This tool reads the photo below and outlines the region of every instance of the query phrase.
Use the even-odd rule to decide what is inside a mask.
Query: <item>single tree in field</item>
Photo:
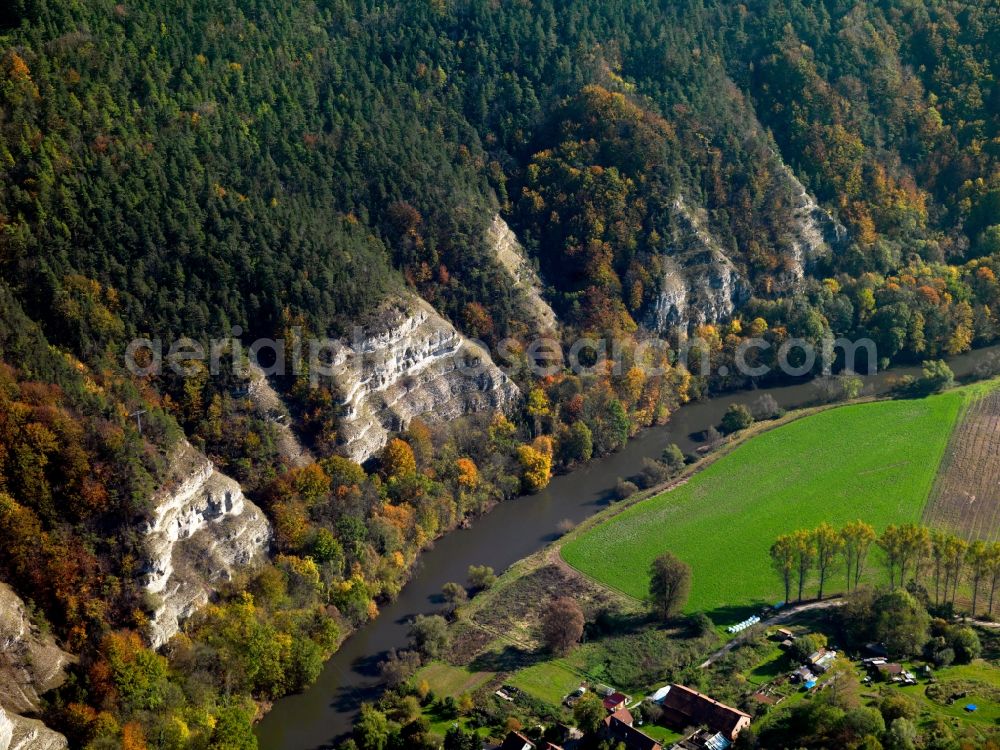
[[[578,603],[570,597],[559,597],[552,600],[544,612],[542,620],[542,631],[545,642],[551,651],[557,654],[564,654],[570,651],[574,645],[578,643],[583,633],[584,625],[584,615]]]
[[[970,571],[973,592],[971,606],[971,616],[975,617],[977,609],[978,596],[981,582],[987,574],[989,563],[990,548],[981,540],[975,540],[968,546],[965,557]]]
[[[791,585],[796,563],[795,545],[792,535],[786,534],[778,537],[770,549],[770,554],[772,566],[781,579],[784,587],[784,601],[788,602],[790,598]]]
[[[651,565],[650,598],[658,614],[664,619],[668,619],[679,613],[685,604],[690,591],[691,581],[691,571],[690,566],[669,552],[665,552],[656,558]]]
[[[818,598],[822,600],[824,586],[835,565],[843,545],[843,540],[840,534],[829,523],[823,522],[813,533],[813,542],[816,552],[816,566],[819,577]]]
[[[798,600],[802,601],[806,581],[816,559],[815,541],[811,532],[803,530],[798,530],[792,536],[796,572],[797,574]]]
[[[857,588],[862,575],[870,548],[876,537],[876,534],[872,526],[859,520],[847,524],[841,533],[843,543],[841,549],[845,562],[847,578],[847,589]]]

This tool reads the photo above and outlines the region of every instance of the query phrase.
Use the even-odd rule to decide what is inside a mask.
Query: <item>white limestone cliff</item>
[[[522,296],[522,312],[534,333],[552,335],[557,331],[558,323],[555,313],[542,294],[543,286],[541,279],[531,263],[516,236],[498,213],[493,220],[487,234],[487,240],[501,266],[505,269],[512,279],[515,288]]]
[[[245,498],[239,485],[235,480],[218,472],[210,460],[184,440],[171,457],[170,477],[154,498],[153,517],[145,530],[149,558],[144,583],[146,590],[159,599],[147,634],[153,646],[159,647],[178,631],[183,620],[209,601],[220,583],[232,579],[238,572],[256,567],[266,556],[271,537],[270,525],[259,508]]]
[[[829,212],[819,206],[790,168],[777,155],[779,184],[791,194],[790,220],[783,238],[790,252],[787,262],[787,272],[783,282],[786,287],[792,286],[801,281],[809,267],[817,260],[829,254],[832,248],[841,245],[847,238],[847,229],[834,219]]]
[[[376,311],[359,324],[350,340],[344,340],[332,363],[332,380],[341,398],[338,431],[342,451],[353,460],[361,462],[369,458],[387,442],[390,432],[403,430],[415,416],[431,423],[441,423],[469,413],[502,409],[519,397],[518,388],[495,364],[486,350],[463,336],[425,301],[408,292],[384,301]]]
[[[0,705],[0,750],[65,750],[68,746],[66,738],[45,726],[41,721],[27,718],[8,712]]]
[[[0,582],[0,704],[13,713],[30,713],[38,711],[41,703],[40,696],[47,691],[59,686],[65,680],[65,667],[76,660],[73,656],[59,648],[52,636],[44,634],[31,622],[26,605],[18,595],[6,584]]]
[[[0,750],[61,750],[68,746],[65,737],[49,729],[39,720],[24,717],[19,714],[36,713],[41,709],[43,694],[61,685],[65,679],[65,668],[76,658],[59,648],[52,636],[44,633],[33,624],[24,601],[6,584],[0,582]]]
[[[750,298],[749,285],[709,231],[703,212],[690,207],[683,197],[678,197],[672,206],[674,231],[669,250],[660,260],[661,275],[659,292],[644,320],[648,328],[661,335],[674,331],[684,334],[696,325],[717,322],[728,318]]]

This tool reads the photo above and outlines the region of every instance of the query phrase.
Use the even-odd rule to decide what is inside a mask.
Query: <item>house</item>
[[[900,677],[903,672],[903,666],[897,663],[892,663],[883,658],[867,659],[863,662],[870,672],[874,674],[883,680],[894,680]]]
[[[634,720],[628,709],[621,708],[604,719],[604,727],[602,733],[605,738],[617,743],[622,743],[627,750],[662,750],[662,746],[655,740],[633,726]]]
[[[603,698],[603,704],[606,710],[612,713],[621,709],[625,708],[628,698],[629,697],[618,691],[609,694]]]
[[[727,750],[732,746],[732,742],[720,733],[712,733],[711,731],[699,730],[689,736],[679,741],[672,746],[671,750]]]
[[[751,724],[751,715],[721,703],[708,696],[681,685],[672,684],[660,700],[660,705],[663,710],[663,721],[669,725],[681,728],[697,726],[705,726],[731,740],[735,740],[739,733]]]
[[[815,652],[808,657],[807,662],[813,672],[822,674],[828,670],[833,664],[837,656],[837,652],[823,648]]]
[[[510,731],[506,737],[503,743],[499,746],[498,750],[538,750],[535,744],[517,731]]]
[[[809,668],[805,666],[801,666],[790,674],[790,679],[792,683],[807,682],[815,679],[815,676]]]

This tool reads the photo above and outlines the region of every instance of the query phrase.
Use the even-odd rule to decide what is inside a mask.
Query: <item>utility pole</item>
[[[142,435],[142,428],[141,415],[148,412],[147,410],[144,409],[134,412],[128,416],[135,417],[137,422],[137,426],[141,437]]]

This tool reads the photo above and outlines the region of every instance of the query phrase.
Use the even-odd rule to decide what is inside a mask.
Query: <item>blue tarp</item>
[[[978,708],[979,707],[975,704],[967,704],[964,709],[968,712],[975,712]]]
[[[816,686],[817,682],[816,680],[810,680],[806,682],[804,686],[806,690],[809,690]]]

